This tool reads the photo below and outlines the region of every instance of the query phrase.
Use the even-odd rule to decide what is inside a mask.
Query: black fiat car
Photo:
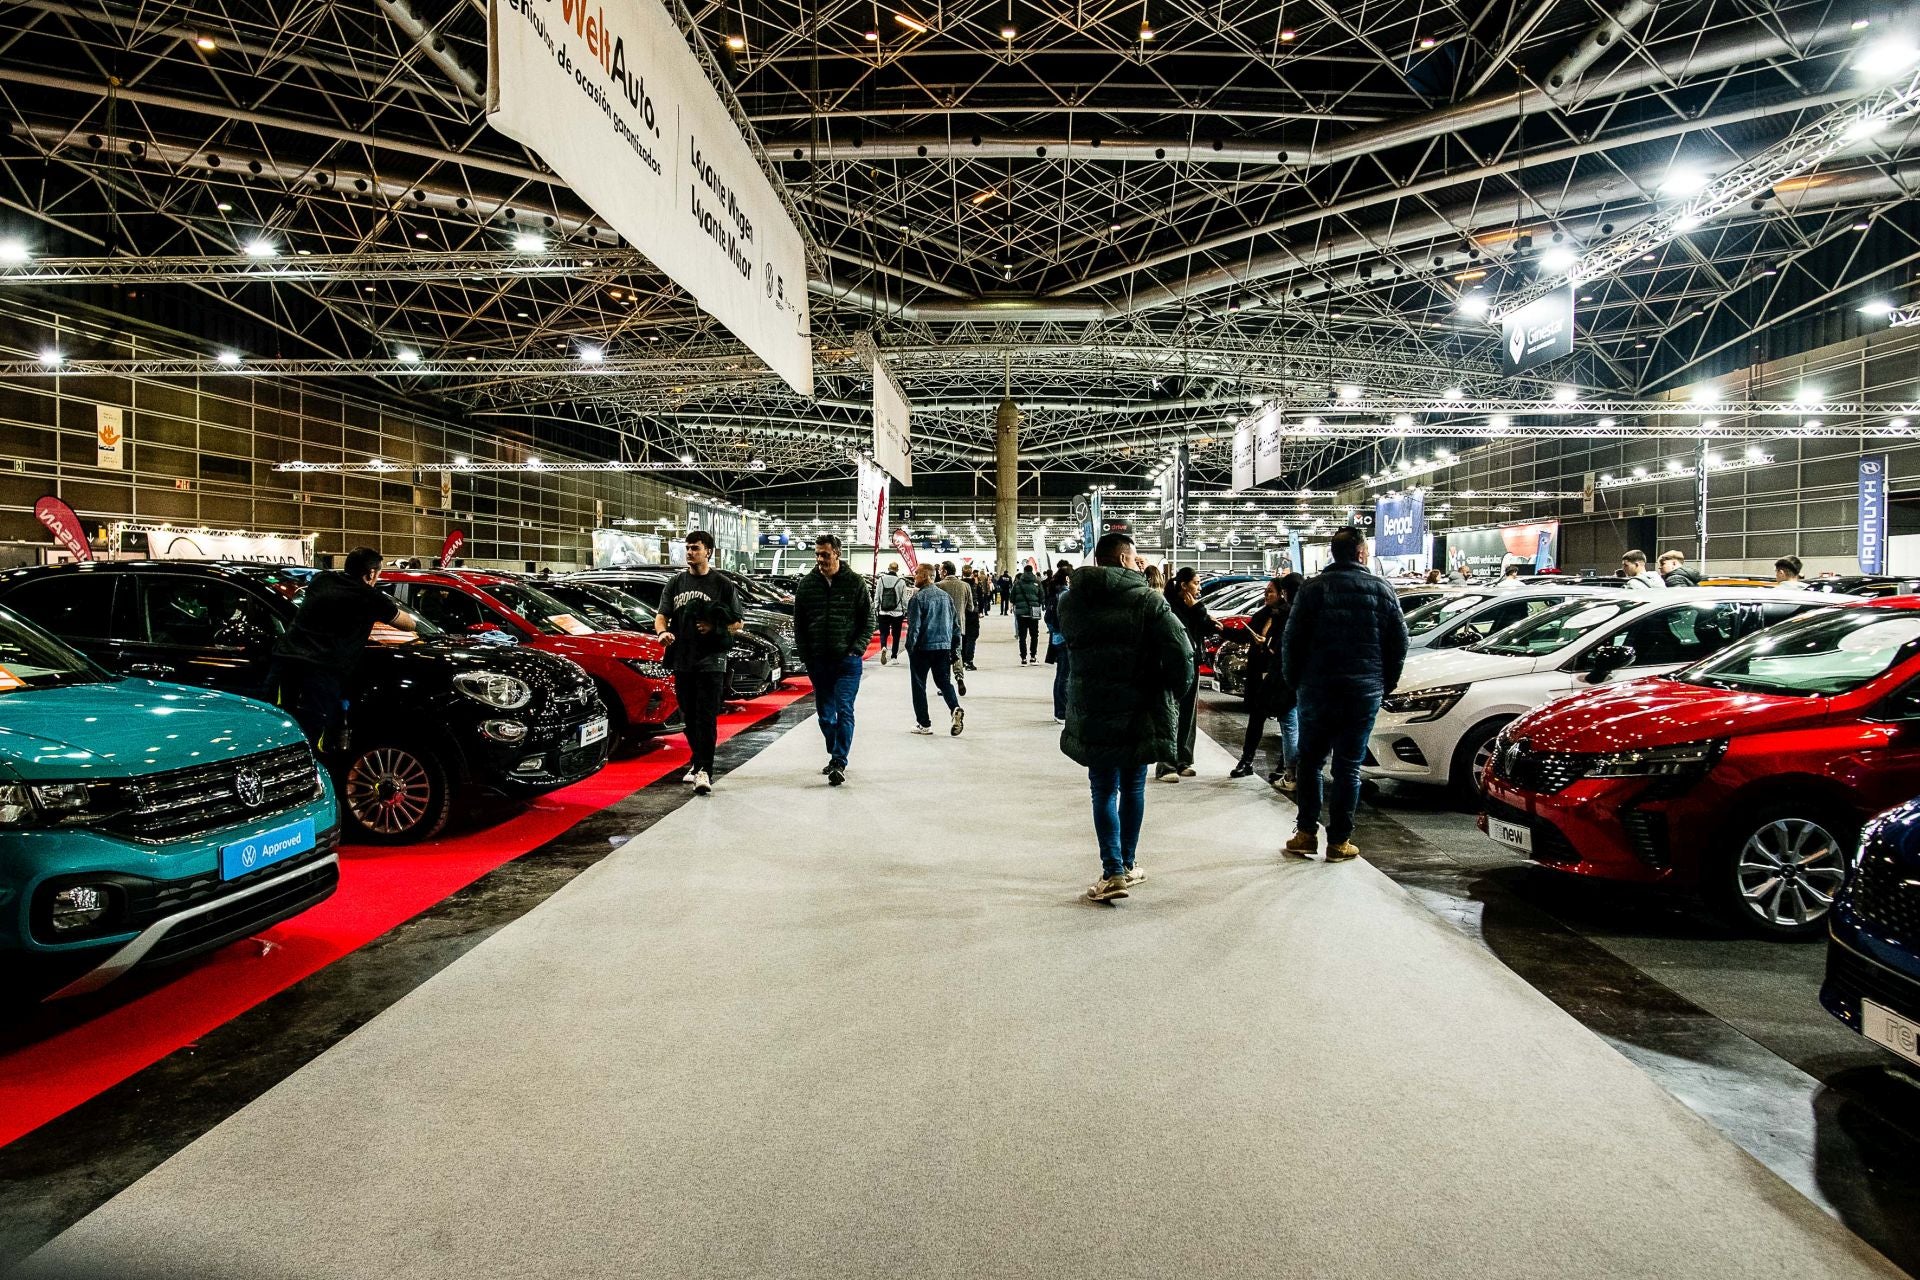
[[[467,799],[485,794],[522,801],[590,776],[604,764],[608,750],[606,712],[591,681],[575,664],[554,655],[447,635],[420,619],[418,635],[378,626],[358,669],[340,742],[323,742],[320,755],[334,774],[348,837],[392,844],[428,839],[441,832]],[[130,561],[37,567],[0,572],[0,603],[70,643],[108,670],[267,699],[272,643],[291,623],[306,576],[271,565],[216,562]]]
[[[612,631],[631,631],[653,634],[654,606],[642,602],[638,597],[610,584],[563,579],[541,580],[541,589],[575,610],[595,628]],[[743,628],[735,637],[728,653],[727,698],[735,700],[751,700],[777,688],[785,672],[779,647]]]
[[[795,640],[794,623],[790,605],[786,612],[763,605],[757,595],[744,592],[744,632],[773,644],[779,650],[781,677],[806,674],[806,665]],[[556,581],[592,583],[615,587],[637,600],[647,609],[656,609],[665,585],[677,571],[663,566],[645,566],[620,569],[593,570],[569,575]],[[543,588],[552,584],[543,581]]]

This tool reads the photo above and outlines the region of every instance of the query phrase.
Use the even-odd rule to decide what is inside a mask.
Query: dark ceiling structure
[[[185,336],[208,367],[347,378],[603,457],[682,465],[723,488],[789,491],[849,470],[848,451],[870,442],[868,352],[882,351],[915,407],[916,470],[930,491],[963,491],[991,459],[994,409],[1004,394],[1022,405],[1022,465],[1067,479],[1140,479],[1184,439],[1204,475],[1224,476],[1232,426],[1263,404],[1307,413],[1354,387],[1383,438],[1473,437],[1464,404],[1621,405],[1883,322],[1856,312],[1869,297],[1901,301],[1920,261],[1920,139],[1908,110],[1858,125],[1845,115],[1907,63],[1916,14],[1861,5],[1561,0],[1085,4],[745,0],[676,10],[691,42],[755,135],[810,244],[818,396],[797,397],[518,146],[489,129],[483,112],[486,16],[481,0],[127,3],[116,0],[22,0],[0,28],[0,246],[0,288],[121,312]],[[1502,377],[1492,312],[1594,249],[1666,218],[1675,200],[1745,174],[1751,198],[1653,237],[1647,252],[1580,286],[1577,353],[1524,379]],[[1379,449],[1365,431],[1291,434],[1286,468],[1306,488],[1353,477]],[[1775,168],[1783,142],[1839,121],[1846,129],[1816,162]]]

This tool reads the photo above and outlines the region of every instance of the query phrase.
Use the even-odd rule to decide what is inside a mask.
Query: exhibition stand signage
[[[1424,493],[1416,491],[1380,498],[1375,507],[1376,551],[1381,557],[1404,557],[1420,555],[1426,531],[1424,508]]]
[[[1886,505],[1888,456],[1884,454],[1864,455],[1858,461],[1859,543],[1858,559],[1860,571],[1864,574],[1875,575],[1885,573],[1887,537]]]
[[[882,359],[876,356],[873,361],[874,457],[880,468],[906,488],[912,485],[910,430],[910,408],[903,392]]]
[[[1555,568],[1560,521],[1554,520],[1508,525],[1496,528],[1461,530],[1448,533],[1445,540],[1449,567],[1480,577],[1498,576],[1508,564],[1519,563],[1540,570]]]
[[[1256,429],[1253,424],[1245,424],[1236,429],[1233,442],[1232,465],[1232,488],[1236,493],[1254,488]]]
[[[459,552],[464,543],[464,535],[463,531],[456,529],[449,533],[443,543],[439,556],[439,561],[442,566],[447,565]]]
[[[670,12],[657,0],[492,0],[488,13],[487,114],[493,127],[537,153],[567,186],[803,396],[814,392],[805,247],[799,231]]]
[[[1502,318],[1502,367],[1505,374],[1516,374],[1573,353],[1574,347],[1574,289],[1571,285],[1553,291]]]
[[[70,506],[56,496],[46,495],[37,500],[34,510],[35,518],[49,530],[55,541],[75,559],[88,561],[94,556],[80,519]]]

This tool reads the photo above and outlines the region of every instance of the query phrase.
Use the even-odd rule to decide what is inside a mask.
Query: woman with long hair
[[[1206,639],[1221,629],[1199,600],[1199,578],[1193,567],[1178,569],[1165,589],[1165,596],[1176,618],[1187,631],[1193,652],[1193,661],[1187,686],[1179,698],[1175,759],[1160,762],[1156,780],[1177,783],[1181,777],[1195,777],[1194,748],[1197,731],[1198,670]]]
[[[1270,579],[1265,588],[1262,606],[1250,617],[1246,693],[1248,720],[1241,756],[1230,776],[1236,778],[1251,776],[1268,719],[1275,721],[1281,735],[1281,750],[1278,763],[1267,775],[1268,782],[1291,793],[1297,744],[1297,711],[1292,690],[1287,687],[1282,676],[1282,641],[1292,602],[1304,578],[1292,572]]]

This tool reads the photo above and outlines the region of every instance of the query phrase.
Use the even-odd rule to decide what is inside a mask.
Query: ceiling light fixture
[[[1156,33],[1149,21],[1142,19],[1139,30],[1139,40],[1144,43],[1153,41],[1156,37]]]
[[[243,248],[244,253],[251,258],[264,259],[275,257],[278,253],[278,248],[273,242],[263,237],[257,237],[247,241]]]
[[[220,365],[229,367],[238,366],[241,362],[241,355],[237,352],[228,350],[219,352],[216,359]]]
[[[1670,198],[1686,198],[1700,193],[1710,182],[1710,175],[1701,170],[1689,167],[1670,169],[1660,182],[1659,191]]]
[[[545,238],[539,234],[531,233],[521,233],[514,236],[512,242],[512,247],[517,251],[525,253],[543,253],[547,247]]]
[[[8,238],[0,241],[0,265],[13,266],[23,265],[31,259],[31,252],[25,241],[18,238]]]
[[[1571,386],[1563,385],[1555,388],[1553,400],[1560,403],[1570,403],[1578,398],[1576,389]]]
[[[1540,265],[1543,270],[1557,275],[1571,270],[1578,263],[1578,254],[1571,246],[1558,245],[1547,248],[1541,255]]]
[[[739,34],[729,34],[726,38],[727,47],[734,52],[744,51],[746,47],[746,40],[744,36]]]
[[[1339,388],[1338,395],[1340,400],[1348,402],[1357,401],[1361,395],[1361,389],[1357,385],[1345,384]]]
[[[582,363],[591,364],[598,364],[604,362],[604,349],[594,346],[583,346],[578,353],[578,358]]]
[[[926,34],[929,29],[927,25],[919,19],[908,14],[896,12],[893,16],[895,21],[902,27],[915,34]]]
[[[876,43],[880,40],[879,32],[875,28],[870,28],[864,32],[864,39],[870,43]]]
[[[396,353],[395,358],[400,362],[406,364],[417,364],[422,360],[419,351],[409,348],[400,348]]]
[[[1853,65],[1855,69],[1874,80],[1889,79],[1900,74],[1920,59],[1920,50],[1909,40],[1896,37],[1879,41],[1863,49]]]
[[[1485,318],[1489,311],[1490,304],[1485,292],[1476,290],[1463,295],[1458,299],[1457,310],[1462,316],[1473,319]]]
[[[1000,35],[1004,40],[1011,41],[1017,37],[1018,33],[1017,29],[1010,21],[1002,25],[1000,29]]]
[[[1295,40],[1297,36],[1296,31],[1290,28],[1284,28],[1279,31],[1278,38],[1281,43],[1289,43]]]
[[[199,35],[194,38],[193,42],[196,48],[204,52],[211,52],[216,51],[218,47],[217,42],[213,37],[206,35]]]
[[[56,348],[49,347],[41,349],[39,356],[41,363],[52,366],[61,366],[64,362],[64,355]]]
[[[1857,309],[1860,314],[1879,317],[1887,316],[1894,308],[1890,301],[1883,299],[1874,299],[1860,305]]]

